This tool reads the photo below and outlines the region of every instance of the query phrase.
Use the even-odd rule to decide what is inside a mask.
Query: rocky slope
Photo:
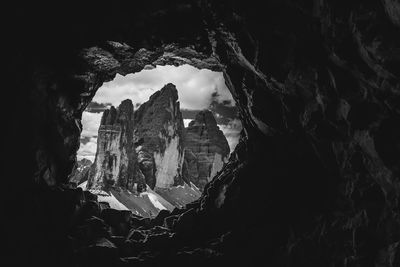
[[[7,139],[20,142],[5,142],[6,167],[13,170],[12,179],[5,179],[8,205],[4,205],[8,220],[5,243],[15,253],[4,253],[15,265],[62,266],[166,266],[213,266],[263,264],[267,266],[399,266],[400,219],[399,142],[400,107],[399,2],[394,0],[314,1],[277,0],[255,1],[168,1],[148,0],[116,5],[41,5],[37,2],[27,7],[20,5],[5,12],[12,15],[4,33],[10,33],[7,52],[13,59],[6,69],[12,73],[3,77],[12,84],[4,90],[10,93],[5,120]],[[200,199],[181,209],[161,213],[154,221],[109,209],[103,209],[91,194],[64,186],[74,165],[79,144],[81,114],[103,82],[111,80],[116,73],[125,74],[162,64],[190,64],[196,67],[223,71],[226,83],[237,104],[244,129],[238,145],[220,174],[207,185]]]
[[[223,133],[219,128],[215,119],[211,111],[205,110],[200,112],[196,115],[195,119],[191,121],[185,131],[184,153],[183,174],[184,179],[193,183],[201,190],[203,190],[206,184],[213,178],[216,173],[222,169],[223,164],[227,162],[230,151],[228,143]]]
[[[130,207],[131,211],[138,215],[146,217],[153,217],[166,207],[175,206],[181,208],[200,197],[200,192],[216,173],[221,169],[229,154],[229,147],[225,137],[218,127],[215,119],[211,111],[206,110],[199,112],[188,128],[184,129],[182,117],[179,106],[177,88],[172,84],[168,84],[155,93],[134,112],[131,100],[124,100],[116,110],[113,106],[104,112],[99,129],[95,162],[92,166],[90,172],[85,171],[88,181],[84,188],[89,190],[117,209],[126,209]],[[169,205],[156,204],[161,202]],[[152,188],[155,192],[149,193]],[[149,194],[150,198],[143,197]]]
[[[88,159],[84,158],[78,161],[77,161],[76,165],[73,170],[69,177],[69,181],[78,185],[88,180],[90,168],[92,166],[92,162]]]

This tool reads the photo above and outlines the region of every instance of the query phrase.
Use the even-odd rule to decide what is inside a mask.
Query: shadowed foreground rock
[[[6,131],[15,142],[6,142],[6,154],[11,160],[6,168],[14,171],[7,184],[9,219],[7,246],[16,252],[8,254],[16,265],[34,264],[56,266],[137,266],[249,265],[261,262],[265,266],[399,266],[400,215],[399,211],[400,99],[400,52],[399,3],[393,0],[347,1],[262,1],[258,4],[247,1],[179,1],[175,3],[155,0],[135,3],[133,7],[122,5],[82,5],[69,7],[56,4],[50,12],[39,6],[11,10],[13,26],[9,40],[13,47],[5,51],[14,57],[8,68],[13,74],[4,76],[13,83],[9,90],[13,104],[20,103],[6,118],[12,120]],[[175,65],[186,64],[222,72],[238,107],[244,129],[239,143],[226,165],[205,188],[202,197],[184,208],[161,214],[155,220],[115,215],[107,219],[95,197],[64,185],[74,165],[79,144],[81,114],[103,82],[110,81],[118,72],[122,75],[165,64]]]

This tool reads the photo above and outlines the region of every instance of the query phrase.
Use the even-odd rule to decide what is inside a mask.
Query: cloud
[[[84,111],[82,115],[82,121],[83,129],[81,133],[81,138],[97,136],[98,130],[100,123],[102,115],[102,113],[93,113]]]
[[[210,104],[209,109],[213,112],[214,116],[219,124],[226,124],[230,121],[237,118],[238,116],[238,110],[236,106],[232,106],[232,102],[229,100],[224,100],[220,101],[218,94],[213,94],[212,96],[212,100]]]
[[[215,72],[205,69],[200,70],[189,65],[183,65],[178,67],[172,66],[159,66],[150,70],[144,70],[138,73],[130,74],[124,76],[117,74],[114,80],[103,84],[97,92],[93,100],[98,103],[110,103],[117,107],[123,99],[130,98],[135,105],[147,101],[152,94],[160,89],[166,84],[170,82],[176,85],[178,92],[181,109],[199,110],[208,108],[213,101],[221,102],[228,101],[233,105],[235,104],[224,80],[223,74],[219,72]]]
[[[83,129],[81,133],[81,140],[80,147],[77,153],[78,160],[85,158],[90,159],[93,163],[97,147],[97,141],[98,127],[99,129],[102,113],[93,113],[84,111],[82,115],[82,121]]]
[[[77,155],[77,159],[80,160],[83,158],[86,158],[94,162],[97,146],[97,138],[93,137],[89,139],[91,140],[85,144],[81,143]]]

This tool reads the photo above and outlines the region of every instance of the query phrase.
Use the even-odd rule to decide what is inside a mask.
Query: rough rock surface
[[[190,184],[190,182],[194,183],[200,190],[203,190],[205,186],[223,166],[223,164],[227,162],[230,151],[228,143],[223,133],[219,128],[215,119],[211,111],[207,110],[203,110],[196,115],[195,119],[191,121],[185,131],[184,152],[183,175],[184,179]]]
[[[399,266],[400,216],[399,156],[400,92],[400,37],[398,1],[363,0],[345,1],[328,0],[314,1],[277,0],[255,1],[149,1],[134,1],[134,8],[126,5],[64,5],[42,6],[38,3],[7,10],[12,16],[6,51],[14,60],[5,68],[12,73],[3,77],[11,83],[7,111],[7,140],[20,140],[6,143],[7,169],[13,170],[12,179],[5,179],[9,205],[4,205],[10,222],[5,241],[15,253],[3,253],[16,265],[80,266],[97,265],[188,266],[195,263],[200,266],[255,265],[261,261],[266,266]],[[190,64],[196,67],[222,71],[237,105],[244,129],[240,141],[225,167],[206,187],[200,199],[183,208],[164,213],[156,220],[114,215],[110,221],[101,210],[95,196],[63,186],[75,163],[79,142],[81,114],[103,82],[111,80],[117,74],[133,73],[156,64]]]
[[[134,112],[131,100],[124,100],[116,110],[113,106],[104,112],[98,132],[97,150],[94,164],[89,174],[87,188],[107,190],[112,187],[116,187],[139,192],[146,189],[146,183],[151,189],[155,187],[166,188],[175,185],[183,184],[182,175],[183,147],[183,121],[179,106],[177,89],[174,84],[169,83],[160,90],[150,96],[149,100],[141,105],[138,110]]]
[[[84,158],[78,161],[77,161],[76,165],[73,170],[70,176],[69,177],[69,181],[78,185],[88,180],[89,173],[92,162],[88,159]]]
[[[97,147],[95,159],[94,163],[89,174],[88,184],[88,188],[95,189],[107,189],[113,186],[117,186],[132,190],[135,181],[134,170],[135,157],[133,141],[134,111],[132,101],[127,99],[121,102],[118,108],[112,107],[104,112],[102,116],[98,132]]]
[[[183,132],[184,128],[178,100],[178,93],[175,85],[169,83],[151,96],[148,101],[142,104],[134,114],[135,125],[133,133],[139,168],[145,178],[146,183],[153,189],[155,187],[167,188],[174,185],[183,184],[182,176],[183,142]]]

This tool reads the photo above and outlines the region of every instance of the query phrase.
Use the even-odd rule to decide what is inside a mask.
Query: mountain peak
[[[204,109],[197,114],[194,120],[191,120],[193,121],[189,123],[189,127],[194,125],[197,124],[203,125],[203,124],[207,125],[208,128],[213,128],[218,127],[217,124],[216,120],[212,112],[213,111],[207,110],[209,109]]]
[[[189,125],[185,130],[185,149],[183,169],[184,180],[192,182],[202,190],[205,186],[222,167],[227,160],[230,152],[230,149],[227,141],[223,133],[219,128],[211,110],[202,110],[196,115],[195,119],[190,122]]]

